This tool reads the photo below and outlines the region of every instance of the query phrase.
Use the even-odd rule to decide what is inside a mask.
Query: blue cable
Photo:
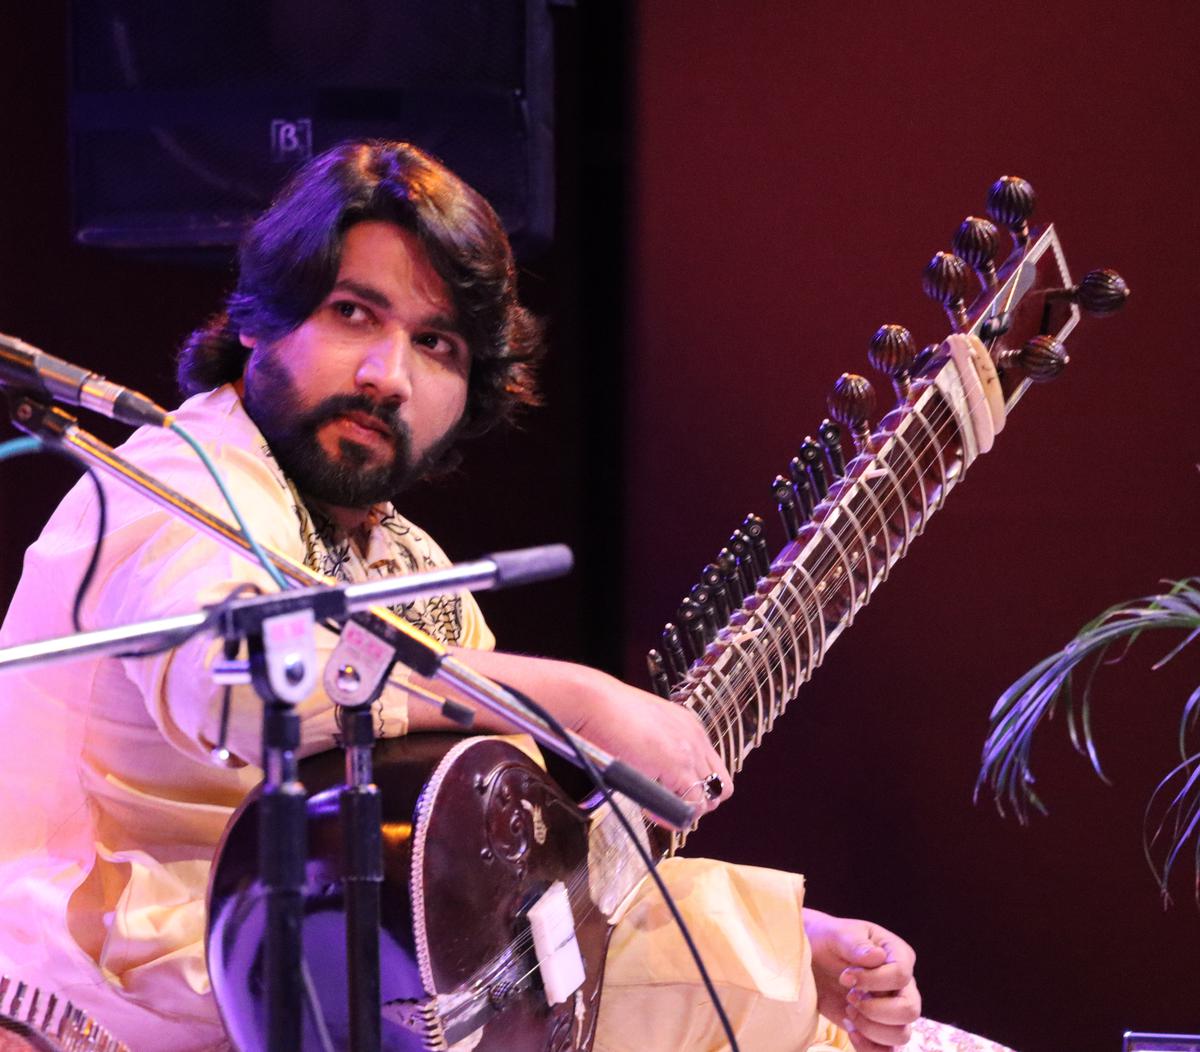
[[[38,438],[31,436],[22,436],[0,443],[0,461],[10,458],[35,452],[44,448],[42,443]]]
[[[217,485],[251,550],[268,574],[282,591],[292,586],[273,563],[252,535],[216,466],[208,454],[199,443],[184,427],[173,420],[168,427],[193,449]]]

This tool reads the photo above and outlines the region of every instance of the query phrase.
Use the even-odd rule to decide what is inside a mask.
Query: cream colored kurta
[[[148,658],[85,660],[0,678],[0,969],[71,998],[139,1052],[199,1050],[223,1039],[203,960],[204,898],[213,850],[234,807],[262,777],[255,765],[228,770],[210,762],[210,748],[218,736],[221,693],[205,669],[217,644],[204,637],[171,652]],[[85,627],[101,627],[186,612],[219,599],[242,581],[272,588],[264,572],[119,485],[107,483],[109,527],[103,557],[83,615]],[[230,386],[189,400],[177,417],[210,451],[259,541],[350,580],[445,564],[441,550],[410,523],[392,514],[374,527],[365,559],[352,548],[314,552],[314,535],[293,494]],[[26,556],[23,576],[0,633],[2,646],[71,632],[70,606],[94,539],[97,508],[91,484],[83,480],[69,493]],[[143,429],[122,448],[123,454],[215,511],[224,512],[223,499],[194,454],[175,434]],[[450,643],[489,648],[494,641],[473,599],[420,602],[410,614]],[[252,762],[259,754],[260,704],[250,687],[235,689],[228,743],[234,754]],[[301,706],[303,753],[316,752],[333,745],[333,707],[320,689]],[[408,728],[405,693],[389,688],[377,710],[381,732],[396,736]]]
[[[225,1047],[203,960],[204,898],[214,849],[233,809],[259,780],[260,703],[249,688],[235,688],[227,744],[247,765],[227,770],[209,759],[220,725],[220,695],[207,670],[219,644],[199,638],[169,653],[142,658],[86,660],[0,677],[0,969],[73,1000],[137,1052],[190,1052]],[[847,1049],[847,1036],[819,1019],[800,913],[804,882],[797,876],[700,860],[672,859],[662,868],[716,980],[745,1050]],[[445,555],[421,531],[389,510],[373,526],[365,558],[349,545],[327,548],[230,386],[185,402],[177,417],[213,455],[253,533],[264,543],[324,573],[352,581],[445,564]],[[84,612],[85,627],[101,627],[191,611],[247,581],[271,589],[266,573],[116,484],[107,484],[109,525],[102,560]],[[652,885],[645,885],[617,928],[607,964],[597,1052],[716,1052],[725,1042],[681,940]],[[0,633],[0,646],[70,633],[70,606],[94,538],[97,503],[85,479],[69,493],[26,556],[24,574]],[[125,455],[222,515],[223,499],[193,453],[174,434],[143,429],[122,448]],[[474,600],[438,597],[402,611],[444,642],[487,648],[494,642]],[[304,754],[333,745],[333,706],[319,690],[300,706]],[[390,687],[376,709],[380,733],[399,736],[408,728],[404,691]]]

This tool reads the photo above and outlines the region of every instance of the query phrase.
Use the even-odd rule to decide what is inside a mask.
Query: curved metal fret
[[[846,612],[844,616],[846,625],[852,624],[854,616],[861,605],[858,601],[858,595],[854,580],[853,567],[844,546],[834,530],[828,526],[827,516],[818,521],[813,517],[819,535],[826,538],[836,547],[845,573],[849,591],[849,600]]]
[[[921,501],[921,512],[919,521],[913,524],[909,512],[909,503],[905,494],[902,474],[897,481],[897,487],[901,498],[905,535],[900,557],[906,554],[912,538],[923,532],[929,515],[929,508],[924,485],[920,475],[920,465],[907,440],[898,429],[891,434],[890,441],[895,443],[895,447],[906,455],[912,468],[915,487]]]
[[[820,665],[823,660],[827,644],[827,636],[825,624],[825,611],[821,603],[818,586],[808,571],[801,563],[795,563],[785,577],[798,575],[804,578],[804,583],[816,608],[812,616],[807,616],[808,606],[802,595],[801,602],[806,615],[805,622],[810,644],[809,650],[810,656],[809,674]],[[819,631],[820,637],[819,645],[814,649],[812,645],[812,627],[814,620]],[[789,587],[795,588],[795,585],[789,582]]]
[[[950,487],[950,478],[943,456],[944,448],[933,429],[920,410],[920,399],[913,407],[910,419],[915,419],[925,431],[936,454],[941,483],[938,489],[935,505],[928,511],[934,511],[941,507]],[[924,472],[919,469],[917,474],[918,484],[922,489],[923,497],[926,497],[923,484]],[[937,390],[931,387],[926,390]]]
[[[873,593],[875,585],[874,570],[870,556],[867,534],[858,518],[851,509],[851,505],[856,488],[852,483],[846,490],[847,498],[838,504],[839,509],[848,520],[853,530],[857,534],[863,554],[863,561],[866,572],[865,590],[868,597]],[[851,556],[854,550],[852,541],[849,545]]]
[[[785,602],[781,593],[778,605],[784,612],[784,621],[792,643],[793,668],[791,672],[792,686],[783,693],[777,714],[782,714],[787,705],[798,692],[799,686],[806,682],[809,674],[809,667],[804,664],[802,656],[801,640],[796,631],[797,613],[804,614],[804,597],[796,588],[794,582],[786,575],[780,581],[781,589],[796,599],[795,605],[791,606]],[[808,621],[802,615],[801,620]],[[781,652],[781,664],[784,657]]]
[[[738,700],[739,689],[730,675],[714,665],[709,678],[712,682],[711,690],[715,697],[720,697],[723,692],[727,692],[729,706],[721,704],[722,713],[731,710],[735,718],[728,719],[726,723],[726,733],[729,744],[729,757],[723,757],[728,769],[735,774],[740,771],[745,753],[745,740],[741,706]],[[702,690],[708,683],[707,680],[699,685]]]
[[[906,554],[911,538],[909,507],[900,477],[882,453],[874,458],[873,466],[863,474],[872,480],[885,479],[891,484],[897,504],[897,512],[900,517],[902,531],[896,530],[881,503],[880,508],[884,518],[884,532],[889,563],[898,562]],[[892,542],[893,535],[898,543],[898,548],[893,549]],[[890,444],[894,436],[889,436],[888,443]]]
[[[697,682],[693,698],[702,691],[707,693],[713,704],[710,710],[714,712],[713,721],[709,728],[711,738],[715,729],[717,733],[715,741],[719,746],[718,751],[727,768],[732,769],[739,750],[734,740],[735,721],[727,716],[729,710],[722,699],[722,681],[728,678],[718,669],[716,661],[711,666],[706,669],[707,675]],[[731,698],[734,715],[739,713],[735,698]]]
[[[748,654],[751,664],[747,671],[746,678],[752,686],[756,707],[755,732],[750,748],[757,747],[766,732],[767,716],[773,703],[774,683],[769,664],[769,658],[763,660],[768,672],[763,676],[755,676],[753,666],[760,660],[759,637],[751,632],[740,632],[730,641],[730,648],[741,654]],[[763,699],[764,688],[767,693],[766,705],[764,708]]]
[[[853,487],[861,492],[867,499],[878,517],[883,551],[883,560],[878,579],[878,583],[886,581],[890,572],[892,551],[887,516],[881,503],[873,491],[871,484],[874,480],[869,471],[861,471],[853,481]],[[868,566],[874,569],[871,557],[870,537],[868,533],[864,541],[863,549]],[[874,593],[875,582],[869,581],[868,593]]]
[[[762,602],[753,612],[764,632],[770,636],[768,656],[768,665],[769,669],[772,655],[776,658],[775,666],[771,671],[771,679],[774,684],[775,673],[779,676],[778,689],[774,691],[767,714],[766,731],[771,730],[778,715],[783,711],[792,689],[787,673],[785,661],[785,644],[779,628],[772,622],[770,614],[777,610],[786,611],[773,591],[761,596]],[[787,619],[785,615],[784,621],[786,626]]]

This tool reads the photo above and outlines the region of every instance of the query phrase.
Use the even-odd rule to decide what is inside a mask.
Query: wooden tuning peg
[[[964,261],[953,253],[938,251],[926,267],[923,276],[923,289],[925,294],[942,305],[956,329],[965,329],[968,324],[965,300],[968,284],[969,269]]]
[[[885,324],[878,329],[871,338],[868,353],[868,360],[873,368],[890,378],[899,401],[904,401],[908,396],[913,364],[917,356],[915,341],[907,328],[897,324]]]
[[[1060,374],[1069,362],[1069,356],[1064,345],[1053,336],[1043,334],[1032,337],[1021,349],[1009,348],[999,354],[996,363],[999,368],[1006,369],[1018,368],[1025,372],[1030,380],[1037,382],[1045,382],[1053,379]]]
[[[984,288],[993,288],[997,283],[995,263],[1000,247],[1000,236],[997,227],[990,220],[969,215],[962,223],[952,239],[953,252],[965,261],[977,274]]]
[[[870,428],[867,419],[875,407],[875,393],[870,381],[860,375],[844,373],[836,382],[827,403],[832,418],[848,429],[857,451],[861,454],[870,435]]]
[[[1036,198],[1033,188],[1027,181],[1019,177],[1006,175],[997,180],[989,190],[987,201],[987,213],[991,219],[1010,230],[1018,248],[1022,248],[1027,244],[1029,233],[1028,222],[1034,210]]]
[[[1113,270],[1104,268],[1090,271],[1071,291],[1071,297],[1082,309],[1090,314],[1101,316],[1113,313],[1122,308],[1129,295],[1130,291],[1123,278]]]

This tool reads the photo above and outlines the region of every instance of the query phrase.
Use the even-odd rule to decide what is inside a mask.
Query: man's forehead
[[[457,314],[453,297],[445,281],[437,271],[416,234],[394,224],[380,221],[365,221],[352,227],[344,238],[339,269],[333,289],[350,292],[383,309],[394,310],[401,306],[423,308],[426,312],[451,322]]]

